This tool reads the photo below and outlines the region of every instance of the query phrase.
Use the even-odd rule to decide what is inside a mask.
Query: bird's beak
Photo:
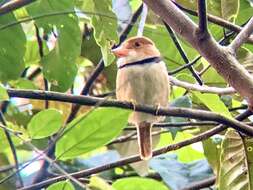
[[[124,48],[120,47],[116,48],[111,50],[113,54],[117,57],[124,57],[128,55],[128,50]]]

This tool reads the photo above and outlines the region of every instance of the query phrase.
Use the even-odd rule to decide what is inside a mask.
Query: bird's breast
[[[158,63],[150,63],[142,65],[137,65],[128,67],[118,70],[117,77],[116,91],[117,99],[121,100],[134,101],[141,104],[155,104],[161,102],[157,102],[160,94],[165,97],[168,93],[168,79],[167,70],[163,61]],[[164,98],[161,101],[165,102]]]

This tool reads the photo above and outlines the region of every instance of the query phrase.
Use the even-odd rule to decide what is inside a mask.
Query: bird
[[[157,108],[168,106],[169,98],[169,79],[166,65],[162,60],[160,52],[153,41],[147,37],[141,36],[143,37],[131,37],[123,42],[121,45],[111,50],[113,54],[117,57],[117,68],[118,66],[116,81],[116,99],[122,101],[127,101],[131,102],[135,105],[137,104],[144,105],[157,106]],[[152,156],[152,139],[151,130],[154,123],[164,120],[165,117],[134,111],[129,117],[128,122],[136,125],[139,150],[139,153],[142,160],[149,160]]]

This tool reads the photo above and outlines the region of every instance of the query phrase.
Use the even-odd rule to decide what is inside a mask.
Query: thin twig
[[[146,20],[148,13],[148,6],[144,3],[143,2],[143,7],[141,16],[138,28],[137,35],[138,36],[143,36],[143,33],[145,25]]]
[[[173,75],[185,69],[190,67],[198,62],[199,59],[200,61],[201,56],[196,57],[195,59],[188,63],[183,65],[180,67],[179,67],[176,69],[172,71],[169,71],[168,73],[169,75]]]
[[[76,184],[82,188],[85,188],[85,186],[72,176],[70,175],[55,162],[49,157],[45,154],[42,154],[42,155],[45,159],[48,162],[60,172],[67,177],[65,178],[68,179],[72,181]],[[20,140],[34,151],[37,153],[38,153],[42,152],[36,148],[33,144],[28,141],[27,141],[20,136],[19,135],[15,135],[20,139],[22,139]]]
[[[198,0],[198,9],[199,25],[199,32],[202,33],[207,33],[208,31],[207,24],[207,20],[206,5],[206,0]]]
[[[237,33],[239,33],[242,29],[243,28],[239,26],[234,24],[219,17],[208,14],[207,13],[207,17],[208,21],[209,21],[215,24],[219,25]],[[180,5],[174,1],[173,2],[177,7],[183,11],[188,13],[189,14],[194,16],[198,16],[198,13],[196,11],[190,10]],[[253,35],[251,35],[250,37],[249,35],[248,42],[253,43]]]
[[[201,86],[196,84],[192,84],[187,82],[181,81],[175,78],[176,77],[169,76],[170,82],[173,85],[177,86],[182,87],[188,90],[192,90],[202,92],[208,93],[212,93],[221,95],[232,94],[236,93],[236,92],[233,87],[221,88],[217,87]]]
[[[176,127],[191,126],[203,126],[218,125],[218,123],[216,122],[211,122],[203,121],[201,122],[181,122],[173,123],[175,122],[163,123],[155,123],[154,122],[153,127],[158,128],[163,128]]]
[[[20,0],[16,1],[10,1],[7,3],[3,4],[0,8],[0,16],[15,10],[19,8],[24,7],[24,6],[36,1],[37,0]]]
[[[39,33],[39,29],[37,25],[35,23],[34,27],[35,25],[35,32],[38,46],[40,58],[42,59],[44,57],[43,46],[43,42],[41,37]],[[48,88],[48,83],[47,79],[43,76],[44,86],[44,90],[46,91],[50,90]],[[49,104],[48,100],[45,100],[45,108],[46,110],[49,106]]]
[[[46,155],[44,154],[40,154],[42,152],[36,148],[38,147],[36,147],[31,143],[30,142],[25,140],[24,138],[19,135],[14,133],[14,135],[20,139],[23,143],[29,147],[34,151],[37,153],[43,156],[47,162],[48,162],[60,172],[66,176],[67,176],[67,178],[71,180],[78,185],[83,188],[85,188],[86,187],[82,185],[84,184],[82,184],[77,180],[71,176],[56,163],[50,158]],[[6,124],[5,120],[3,116],[0,111],[0,119],[3,124],[6,125]],[[16,168],[17,172],[14,172],[18,175],[20,175],[19,168],[20,167]],[[5,182],[5,181],[10,178],[6,178],[6,180],[1,180],[1,183]],[[20,186],[23,187],[23,186],[24,185]]]
[[[4,132],[5,134],[10,147],[14,161],[16,170],[20,169],[19,168],[19,165],[16,149],[10,134],[10,130],[6,130],[4,127]],[[24,185],[22,178],[20,174],[21,173],[17,173],[16,175],[19,183],[17,186],[18,187],[23,187]],[[2,111],[0,111],[0,122],[5,126],[7,126],[6,122],[3,115]],[[18,133],[13,133],[16,134]]]
[[[185,63],[185,64],[189,63],[189,60],[184,50],[176,36],[174,32],[167,23],[164,22],[165,25],[168,32],[169,32],[170,36],[172,39],[176,47]],[[189,69],[193,76],[200,85],[203,85],[203,82],[200,77],[196,72],[192,66],[191,64],[190,66],[186,67]]]
[[[229,46],[233,52],[236,52],[241,45],[246,42],[248,38],[253,32],[253,17],[251,17],[251,18],[247,24],[245,25],[241,31],[231,43]]]
[[[215,184],[216,177],[214,176],[212,177],[211,177],[207,179],[202,180],[197,182],[195,182],[191,184],[187,185],[188,186],[180,190],[194,190],[203,188],[208,187],[209,187]]]

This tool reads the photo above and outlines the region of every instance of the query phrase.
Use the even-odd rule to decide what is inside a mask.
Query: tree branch
[[[230,22],[218,17],[213,15],[207,14],[207,17],[208,21],[209,21],[220,26],[225,27],[225,28],[235,32],[238,33],[242,30],[242,27],[241,27]],[[189,14],[194,16],[198,16],[198,13],[195,11],[187,9],[175,2],[173,2],[177,7],[183,11],[188,13]],[[251,35],[250,37],[249,35],[248,42],[253,43],[253,35]]]
[[[216,178],[214,175],[213,177],[211,177],[207,179],[206,179],[196,182],[193,183],[188,185],[188,186],[182,189],[183,190],[194,190],[203,188],[208,187],[209,187],[215,184]]]
[[[253,32],[253,17],[251,17],[251,18],[247,24],[245,25],[241,31],[231,43],[229,47],[230,47],[232,51],[236,52],[239,47],[244,43],[246,42],[248,38]]]
[[[17,170],[19,169],[19,165],[16,149],[10,134],[8,130],[4,128],[4,131],[8,142],[11,150],[15,165],[15,169]],[[15,186],[19,187],[23,187],[24,185],[22,178],[20,174],[21,173],[18,173],[16,174],[19,184]],[[0,121],[3,125],[4,127],[7,126],[2,112],[0,110]],[[18,133],[13,132],[16,134]]]
[[[226,129],[227,128],[223,126],[219,126],[219,127],[214,128],[194,137],[190,139],[185,140],[178,143],[172,144],[166,147],[153,151],[153,156],[155,156],[171,151],[176,150],[188,145],[204,140]],[[100,166],[84,170],[77,172],[69,174],[75,178],[79,178],[84,177],[104,171],[120,166],[136,162],[141,161],[139,155],[135,155],[130,157],[113,162]],[[54,177],[36,184],[31,185],[20,189],[18,190],[34,190],[45,187],[56,182],[61,181],[66,179],[66,176],[62,175],[63,176]]]
[[[187,82],[181,81],[175,78],[176,77],[169,76],[170,82],[173,85],[177,86],[182,87],[188,90],[192,90],[207,93],[212,93],[222,95],[230,94],[234,94],[236,92],[233,87],[221,88],[217,87],[201,86],[196,84],[192,84]]]
[[[197,63],[198,60],[200,60],[201,56],[199,56],[190,62],[183,65],[172,71],[168,71],[169,76],[170,75],[173,75],[189,67],[190,67],[196,63]]]
[[[143,36],[143,32],[145,27],[145,24],[148,13],[148,8],[146,4],[144,3],[141,5],[143,6],[142,11],[141,17],[139,23],[137,34],[137,36]]]
[[[15,10],[31,3],[37,1],[35,0],[17,0],[15,1],[10,1],[4,4],[0,7],[0,16]]]
[[[211,112],[207,111],[198,110],[194,110],[186,108],[157,108],[152,106],[144,105],[134,105],[130,102],[119,101],[113,100],[107,100],[102,98],[98,98],[87,96],[83,96],[67,95],[63,93],[54,92],[50,92],[37,90],[31,91],[27,90],[23,90],[7,89],[8,93],[10,97],[16,97],[33,99],[48,100],[52,100],[73,103],[83,105],[91,106],[110,107],[115,107],[127,109],[131,109],[136,111],[148,113],[155,115],[172,116],[183,117],[204,120],[213,121],[218,122],[222,124],[227,125],[251,136],[253,136],[253,129],[247,125],[230,118],[226,118],[225,116]]]
[[[177,38],[174,32],[167,23],[164,22],[166,28],[170,35],[170,36],[172,39],[176,47],[185,63],[185,64],[189,63],[189,60],[184,50],[183,49],[183,48]],[[192,66],[192,65],[187,64],[190,66],[186,67],[189,69],[193,76],[200,85],[204,84],[203,83],[203,82],[200,77],[196,72]]]
[[[194,47],[217,71],[238,93],[248,101],[250,107],[253,107],[253,78],[249,72],[241,65],[233,54],[231,54],[230,48],[226,48],[220,45],[216,42],[212,36],[208,35],[204,35],[199,32],[198,28],[195,23],[174,5],[172,1],[168,0],[159,0],[155,1],[149,0],[142,0],[157,14],[176,32],[180,35]]]
[[[206,4],[206,0],[198,0],[198,8],[199,24],[199,29],[200,33],[208,33],[207,22]]]

